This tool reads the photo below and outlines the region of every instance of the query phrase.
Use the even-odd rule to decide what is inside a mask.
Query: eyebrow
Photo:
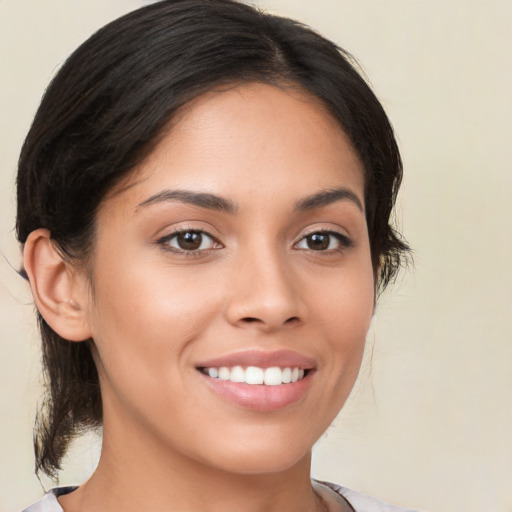
[[[175,201],[189,204],[203,208],[234,214],[239,211],[238,205],[232,201],[214,194],[177,189],[168,189],[153,195],[138,204],[137,209],[164,202],[171,201]],[[294,210],[299,212],[303,212],[326,206],[338,201],[347,200],[355,204],[360,211],[364,211],[363,205],[357,195],[349,189],[343,187],[338,188],[323,190],[299,200],[296,204]]]
[[[136,209],[167,201],[176,201],[189,204],[203,208],[230,213],[236,213],[238,210],[238,206],[232,201],[210,193],[196,192],[177,189],[179,190],[165,190],[150,197],[139,204]]]
[[[364,212],[363,205],[357,195],[349,189],[341,186],[340,188],[323,190],[319,192],[301,199],[295,206],[295,211],[303,212],[329,205],[338,201],[348,200],[355,204],[361,212]]]

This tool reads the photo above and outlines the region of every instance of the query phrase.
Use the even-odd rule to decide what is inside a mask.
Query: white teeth
[[[296,382],[304,378],[305,370],[297,367],[292,368],[288,367],[283,368],[277,367],[262,368],[253,366],[250,366],[245,369],[239,365],[232,367],[221,367],[219,368],[211,367],[203,369],[203,372],[213,378],[217,378],[221,380],[229,380],[236,383],[244,383],[254,385],[259,385],[264,384],[268,386],[274,386]]]
[[[264,381],[265,385],[278,385],[282,384],[282,370],[278,367],[270,367],[265,370],[264,375]]]
[[[263,384],[264,380],[264,372],[261,368],[250,366],[245,371],[245,383],[250,384]]]
[[[222,380],[229,380],[230,378],[230,372],[229,368],[225,367],[221,367],[218,372],[219,374],[218,378]]]
[[[240,366],[235,366],[231,371],[230,376],[230,380],[234,382],[244,382],[245,380],[245,373],[242,367]]]

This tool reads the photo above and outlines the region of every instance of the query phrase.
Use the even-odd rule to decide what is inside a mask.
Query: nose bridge
[[[228,308],[228,319],[233,323],[246,325],[251,323],[267,330],[275,329],[288,322],[300,319],[299,304],[300,300],[297,291],[290,260],[279,246],[268,241],[264,242],[260,239],[259,243],[238,255],[238,262],[236,269],[235,283]]]

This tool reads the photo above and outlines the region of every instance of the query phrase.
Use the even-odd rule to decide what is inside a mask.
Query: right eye
[[[176,232],[161,239],[159,242],[174,251],[188,253],[195,253],[212,249],[219,248],[220,244],[209,235],[203,231],[197,230],[184,230],[182,231]]]

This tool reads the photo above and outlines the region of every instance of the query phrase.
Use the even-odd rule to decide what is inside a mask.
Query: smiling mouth
[[[197,369],[204,374],[212,378],[237,383],[243,383],[253,385],[278,386],[278,385],[295,383],[303,379],[308,374],[309,370],[297,367],[273,367],[263,368],[255,366],[249,366],[245,368],[238,366],[229,367],[223,366],[221,367],[200,367]]]
[[[302,402],[307,395],[312,385],[317,369],[317,364],[315,359],[294,351],[286,350],[277,350],[268,352],[257,350],[248,350],[222,355],[214,359],[204,360],[196,363],[195,368],[205,384],[213,393],[224,401],[237,407],[261,413],[271,413]]]

